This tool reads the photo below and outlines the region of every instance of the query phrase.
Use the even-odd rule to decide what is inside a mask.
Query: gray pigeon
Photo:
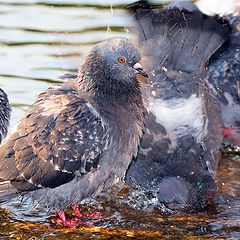
[[[230,29],[228,22],[216,16],[212,17],[203,14],[189,3],[180,3],[176,6],[172,5],[162,10],[154,9],[148,1],[142,0],[133,5],[131,9],[134,14],[138,36],[138,43],[143,59],[142,64],[149,73],[149,85],[143,88],[143,93],[148,112],[145,117],[145,132],[141,140],[138,156],[131,164],[126,174],[126,183],[133,188],[137,188],[146,191],[149,196],[157,197],[159,206],[163,204],[170,208],[177,209],[197,209],[206,207],[213,199],[217,189],[214,178],[219,158],[219,149],[223,139],[222,125],[220,108],[217,102],[211,94],[208,84],[204,80],[206,64],[213,53],[225,42],[229,35]]]
[[[206,78],[210,87],[212,91],[213,96],[219,101],[221,108],[221,113],[224,125],[225,135],[224,141],[227,143],[231,143],[240,144],[240,77],[240,16],[227,15],[229,16],[224,16],[225,19],[229,20],[232,30],[231,34],[224,45],[214,54],[210,60],[209,66],[206,74]]]
[[[232,29],[231,33],[226,42],[210,57],[209,64],[206,70],[206,80],[212,94],[219,103],[220,104],[221,112],[223,123],[221,130],[225,133],[224,143],[229,143],[240,144],[240,87],[239,83],[240,75],[240,28],[240,15],[233,15],[234,11],[233,13],[222,17],[228,21]],[[180,1],[169,4],[166,8],[168,9],[176,7],[180,9],[187,9],[191,11],[199,9],[196,5],[191,2],[185,2]],[[224,2],[218,3],[221,5],[216,5],[216,7],[222,6]],[[220,8],[221,10],[225,11],[227,8]],[[237,7],[236,4],[231,7]],[[201,4],[201,1],[198,2]]]
[[[9,104],[8,98],[6,93],[0,88],[0,144],[6,135],[7,135],[9,124],[11,112],[11,108]]]
[[[140,54],[134,45],[127,40],[119,39],[112,39],[96,45],[85,59],[76,78],[70,79],[61,85],[51,87],[39,95],[35,103],[29,108],[24,117],[19,123],[15,132],[8,137],[0,149],[0,202],[22,194],[26,194],[41,203],[63,209],[72,203],[76,203],[87,197],[94,196],[110,185],[123,181],[127,169],[133,156],[136,156],[143,128],[144,110],[139,84],[136,78],[136,73],[148,77],[139,64]]]

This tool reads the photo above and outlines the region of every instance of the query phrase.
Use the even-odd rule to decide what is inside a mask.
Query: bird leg
[[[93,213],[86,215],[81,214],[81,213],[76,203],[74,204],[73,204],[72,208],[74,212],[74,215],[78,217],[84,218],[88,218],[101,219],[104,217],[102,216],[96,215],[96,210],[92,207],[90,206],[89,208],[94,211]]]
[[[58,209],[56,209],[57,214],[59,218],[60,219],[52,219],[50,220],[54,223],[60,223],[65,227],[76,227],[83,224],[90,224],[92,223],[85,222],[83,221],[82,223],[78,217],[74,217],[71,219],[67,220],[66,215],[64,211],[58,211]]]

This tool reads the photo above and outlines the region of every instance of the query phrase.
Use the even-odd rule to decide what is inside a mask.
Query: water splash
[[[109,19],[109,23],[107,28],[107,32],[108,38],[110,38],[111,30],[111,26],[110,28],[111,25],[112,17],[114,13],[113,9],[113,5],[112,0],[110,2],[110,6]]]
[[[109,36],[111,32],[111,30],[110,25],[108,25],[107,29],[108,39],[109,37]]]

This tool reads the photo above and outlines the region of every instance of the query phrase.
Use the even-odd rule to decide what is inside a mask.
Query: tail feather
[[[160,63],[160,67],[168,66],[172,70],[176,71],[195,72],[201,72],[206,63],[212,54],[223,44],[230,34],[230,27],[228,22],[216,16],[208,16],[200,12],[199,10],[189,11],[185,9],[180,10],[176,7],[163,9],[164,10],[154,10],[152,6],[146,1],[139,1],[130,7],[136,21],[138,32],[138,43],[143,55],[148,57],[148,65],[155,69]]]

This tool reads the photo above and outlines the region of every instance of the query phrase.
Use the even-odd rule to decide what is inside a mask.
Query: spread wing
[[[54,87],[39,95],[38,99],[29,109],[18,125],[17,130],[11,135],[6,140],[0,149],[0,177],[4,180],[11,180],[11,184],[15,186],[18,190],[25,191],[32,190],[43,187],[49,187],[53,188],[70,181],[76,174],[82,175],[90,171],[98,166],[98,162],[103,152],[103,149],[107,147],[107,134],[101,119],[92,111],[93,107],[83,99],[79,97],[78,93],[74,90],[68,89],[64,89],[61,87]]]

